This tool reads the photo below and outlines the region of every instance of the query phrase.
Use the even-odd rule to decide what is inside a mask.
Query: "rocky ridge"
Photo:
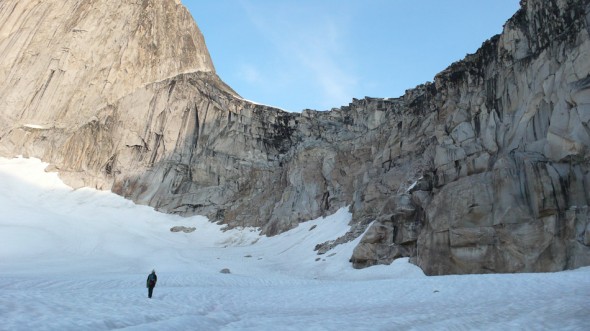
[[[104,188],[162,211],[185,215],[202,214],[230,226],[256,226],[269,236],[280,232],[348,205],[353,213],[353,230],[345,237],[318,245],[318,253],[324,253],[334,245],[363,235],[350,260],[356,268],[386,263],[407,255],[428,274],[551,271],[590,265],[590,165],[588,150],[590,143],[590,5],[588,1],[561,0],[530,0],[505,24],[503,33],[485,42],[479,50],[435,76],[434,82],[418,86],[397,99],[366,98],[327,112],[289,113],[243,100],[217,77],[200,33],[184,7],[177,1],[42,1],[28,0],[0,2],[0,45],[0,73],[7,78],[0,83],[0,154],[10,156],[21,154],[45,159],[71,185]]]

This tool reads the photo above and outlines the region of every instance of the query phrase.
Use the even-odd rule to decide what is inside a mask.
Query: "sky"
[[[87,330],[191,330],[210,331],[313,330],[587,330],[590,323],[590,267],[561,272],[545,273],[427,276],[406,258],[398,259],[388,266],[381,265],[360,270],[352,269],[349,259],[360,238],[319,255],[313,250],[317,244],[340,237],[350,229],[351,214],[344,208],[331,215],[302,223],[292,230],[273,237],[260,236],[256,228],[240,228],[223,231],[222,226],[199,216],[188,217],[159,213],[149,207],[137,205],[110,192],[84,188],[74,190],[62,183],[55,172],[45,172],[46,164],[37,159],[0,159],[0,315],[0,331]],[[147,299],[146,278],[154,268],[159,278],[152,299]],[[170,232],[172,226],[194,227],[194,233]]]
[[[295,112],[305,109],[328,110],[349,104],[353,98],[374,97],[399,97],[408,89],[432,80],[436,74],[455,62],[476,51],[484,41],[501,32],[504,24],[519,8],[519,0],[340,0],[219,0],[215,1],[181,0],[191,12],[204,36],[218,75],[245,99]]]

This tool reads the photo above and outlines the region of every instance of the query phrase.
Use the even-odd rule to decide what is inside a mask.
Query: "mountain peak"
[[[0,75],[4,78],[0,83],[0,112],[11,118],[18,117],[26,121],[61,122],[65,116],[82,116],[81,120],[90,117],[94,111],[147,84],[188,72],[203,72],[216,73],[202,35],[188,10],[177,0],[146,0],[140,1],[120,0],[87,1],[65,0],[7,0],[0,4],[0,52],[3,56],[0,66]]]

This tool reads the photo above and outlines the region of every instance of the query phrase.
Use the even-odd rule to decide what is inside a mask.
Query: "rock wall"
[[[49,0],[3,0],[0,4],[0,87],[0,111],[3,120],[1,126],[4,131],[17,124],[65,128],[87,122],[100,109],[145,85],[187,72],[215,72],[202,36],[190,14],[178,1],[140,0]]]
[[[590,78],[589,1],[525,1],[523,6],[505,26],[502,34],[484,43],[481,49],[437,75],[434,82],[410,91],[404,96],[406,120],[402,122],[399,142],[390,145],[392,150],[411,142],[410,151],[426,145],[425,152],[417,158],[428,162],[428,167],[420,173],[415,185],[392,202],[389,213],[382,210],[354,252],[352,260],[357,267],[389,262],[400,256],[410,256],[427,274],[553,271],[590,264],[588,240],[589,224],[588,203],[590,196],[589,154]],[[385,147],[385,156],[375,158],[385,161],[391,158]]]
[[[9,79],[0,82],[0,154],[34,156],[49,162],[70,185],[105,188],[158,210],[185,215],[202,214],[230,226],[257,226],[267,236],[285,231],[302,222],[350,205],[354,226],[348,235],[317,246],[320,255],[338,244],[363,235],[350,260],[356,268],[386,263],[407,255],[428,274],[551,271],[590,265],[590,184],[588,148],[590,144],[590,6],[587,1],[528,0],[506,25],[502,34],[485,42],[481,49],[437,75],[433,83],[418,86],[397,99],[365,98],[328,112],[289,113],[243,100],[217,77],[200,33],[187,11],[176,1],[24,1],[0,2],[0,44],[0,52],[9,60],[0,62],[0,72]]]

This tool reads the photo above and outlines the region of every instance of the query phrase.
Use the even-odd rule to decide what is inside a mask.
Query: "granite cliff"
[[[289,113],[243,100],[217,77],[200,31],[179,0],[9,1],[0,2],[0,153],[5,156],[22,155],[44,159],[68,184],[106,189],[165,212],[187,215],[202,214],[230,226],[257,226],[266,236],[285,231],[302,222],[349,206],[354,215],[351,233],[316,247],[320,255],[339,243],[363,236],[350,260],[356,268],[391,262],[397,257],[408,257],[428,274],[553,271],[590,265],[590,127],[590,2],[569,0],[523,0],[521,9],[505,24],[503,33],[483,43],[480,49],[437,75],[432,83],[421,85],[394,99],[366,98],[326,112],[306,110],[301,113]]]

